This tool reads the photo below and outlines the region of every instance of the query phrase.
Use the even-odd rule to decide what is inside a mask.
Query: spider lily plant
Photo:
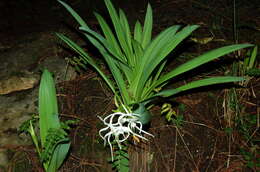
[[[95,13],[103,34],[96,32],[90,28],[87,24],[70,6],[60,0],[59,2],[64,6],[80,25],[79,29],[86,38],[97,48],[104,59],[113,77],[112,79],[104,73],[93,58],[74,42],[64,35],[57,33],[57,36],[61,39],[73,50],[78,54],[80,59],[92,66],[101,76],[115,95],[115,101],[118,106],[119,110],[123,110],[122,106],[126,107],[128,111],[141,114],[140,120],[144,124],[149,121],[149,114],[145,106],[157,97],[166,97],[173,96],[180,92],[199,87],[223,83],[240,81],[244,79],[240,77],[226,76],[214,77],[193,81],[179,87],[165,90],[164,87],[170,80],[201,65],[237,50],[251,46],[251,44],[244,44],[232,45],[212,50],[189,61],[177,67],[169,72],[165,72],[168,54],[176,49],[175,48],[195,30],[200,26],[196,25],[190,25],[183,27],[179,25],[175,25],[168,28],[163,31],[154,38],[152,38],[152,30],[153,18],[151,6],[148,4],[143,26],[140,21],[136,21],[133,32],[131,30],[126,15],[121,9],[116,10],[110,0],[104,0],[113,26],[112,28],[100,14]],[[139,108],[135,109],[135,105],[139,105]]]

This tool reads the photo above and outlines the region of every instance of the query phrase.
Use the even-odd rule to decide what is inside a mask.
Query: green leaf
[[[150,42],[151,41],[152,31],[153,18],[152,13],[152,9],[149,3],[148,4],[145,18],[144,27],[142,38],[142,47],[145,49]]]
[[[135,22],[134,32],[134,36],[132,37],[128,21],[126,15],[121,9],[117,12],[110,0],[104,0],[109,13],[114,29],[110,28],[106,21],[99,14],[95,14],[104,34],[104,37],[92,30],[78,18],[77,14],[69,8],[67,8],[81,25],[80,29],[86,32],[83,33],[90,42],[97,48],[104,58],[113,76],[116,86],[103,73],[94,62],[94,60],[84,53],[81,48],[77,46],[70,40],[62,36],[60,36],[70,47],[82,56],[82,58],[95,68],[101,75],[115,94],[116,99],[126,106],[128,106],[142,102],[146,104],[152,100],[155,96],[170,96],[189,89],[220,83],[237,81],[233,78],[223,78],[219,77],[217,81],[210,79],[195,81],[175,89],[172,89],[159,92],[169,81],[171,79],[219,57],[240,49],[252,46],[251,44],[245,44],[233,45],[224,47],[210,51],[198,57],[183,64],[169,72],[163,75],[162,74],[167,63],[167,56],[185,39],[196,29],[200,26],[195,25],[182,27],[178,25],[170,27],[159,34],[156,38],[152,40],[152,27],[153,19],[151,6],[148,4],[145,18],[144,25],[143,28],[139,21]]]
[[[31,115],[33,116],[29,119],[25,121],[19,126],[18,133],[23,133],[23,132],[27,134],[30,130],[31,126],[30,128],[31,124],[33,129],[35,125],[35,124],[38,119],[39,118],[35,115]]]
[[[113,5],[110,0],[105,0],[105,3],[111,18],[118,40],[120,43],[122,49],[126,55],[126,56],[130,56],[131,54],[131,50],[128,44],[127,43],[125,35],[126,30],[124,30],[121,23],[118,15]]]
[[[70,148],[70,143],[60,143],[62,144],[58,144],[53,153],[52,158],[49,165],[47,172],[55,172],[59,169],[67,155]]]
[[[231,45],[227,46],[212,50],[200,56],[181,65],[176,68],[170,72],[160,78],[156,83],[154,87],[155,88],[164,82],[178,75],[182,74],[199,66],[215,59],[222,56],[240,49],[245,48],[252,46],[252,44],[240,44],[236,45]]]
[[[65,36],[61,34],[57,33],[56,33],[58,37],[66,43],[70,48],[76,52],[86,61],[98,72],[108,85],[113,92],[114,93],[116,92],[113,84],[110,80],[101,70],[97,65],[95,61],[79,46],[74,42]],[[102,49],[102,45],[98,44],[99,43],[96,40],[90,37],[89,36],[90,41],[94,42],[92,43],[97,43],[96,45],[99,46],[101,52],[102,51],[106,51]]]
[[[250,57],[248,68],[249,69],[253,68],[254,67],[257,55],[258,46],[256,45],[253,49],[252,53]]]
[[[122,27],[124,35],[127,45],[129,48],[129,54],[127,54],[127,56],[129,64],[133,66],[133,58],[132,60],[133,53],[131,39],[132,41],[131,34],[129,24],[125,14],[120,8],[119,10],[119,14],[120,20]]]
[[[69,5],[64,2],[60,0],[57,1],[64,6],[67,10],[77,21],[80,25],[84,27],[88,27],[86,23],[84,21],[77,13],[77,12],[74,11]]]
[[[148,48],[146,48],[144,53],[145,53],[141,58],[140,56],[139,63],[137,63],[134,69],[133,76],[136,76],[133,78],[133,82],[130,86],[130,91],[133,93],[134,97],[137,97],[137,88],[141,79],[142,75],[145,75],[146,72],[143,72],[144,70],[145,65],[148,61],[148,59],[151,55],[153,52],[154,48],[162,38],[164,35],[169,34],[169,33],[172,29],[172,27],[170,27],[158,35],[151,43]],[[142,84],[142,88],[144,87]],[[136,48],[135,49],[136,51]]]
[[[137,21],[134,28],[134,39],[139,43],[141,43],[142,35],[142,28],[141,24],[137,19]]]
[[[48,129],[53,128],[59,128],[60,126],[59,120],[58,117],[58,110],[55,85],[53,78],[48,70],[44,69],[41,79],[39,93],[39,122],[40,132],[41,142],[43,146],[45,143],[46,138],[48,130]]]
[[[224,83],[233,82],[243,81],[245,79],[242,77],[232,77],[225,76],[221,77],[213,77],[205,79],[203,79],[195,81],[189,83],[174,89],[170,89],[162,91],[154,95],[153,97],[161,96],[162,97],[167,97],[172,96],[183,91],[185,91],[196,88],[200,87],[207,86],[215,84],[220,84]]]
[[[113,160],[112,164],[112,167],[117,169],[120,172],[128,172],[129,170],[129,156],[127,152],[127,147],[123,145],[121,145],[121,149],[117,149],[115,152],[114,162]],[[114,142],[113,144],[115,144]]]
[[[57,36],[66,43],[69,47],[80,55],[83,59],[89,63],[93,63],[93,64],[95,63],[87,53],[79,46],[73,41],[64,35],[59,33],[56,33]]]
[[[130,100],[130,98],[128,94],[126,84],[124,80],[124,75],[123,77],[122,72],[118,67],[118,63],[115,62],[114,57],[113,59],[110,55],[96,39],[89,37],[89,39],[100,51],[100,52],[103,56],[106,61],[111,72],[116,82],[119,89],[121,95],[123,99],[124,103],[129,104]],[[102,38],[98,36],[98,34],[94,32],[91,33],[94,35],[95,35],[95,37],[102,41]],[[91,32],[90,29],[84,28],[80,28],[83,30]],[[128,71],[124,71],[126,75],[126,73]],[[114,94],[116,94],[115,90],[114,92],[113,90]]]
[[[138,100],[142,94],[142,93],[145,83],[152,73],[156,68],[167,56],[181,41],[191,34],[193,30],[194,30],[199,27],[195,25],[193,26],[188,26],[182,29],[180,32],[176,33],[180,26],[176,25],[178,26],[174,26],[167,29],[163,32],[154,40],[150,44],[145,51],[144,56],[142,59],[140,66],[140,68],[136,69],[139,71],[136,77],[134,88],[135,86],[134,91],[136,95],[139,95]],[[146,71],[144,72],[139,72],[141,71]]]
[[[139,62],[139,59],[143,57],[144,51],[141,45],[138,41],[134,40],[132,40],[133,50],[134,50],[134,54],[133,58],[134,64],[133,68],[135,68],[136,64],[137,66]]]
[[[124,61],[126,60],[121,51],[121,49],[113,33],[106,22],[103,18],[103,17],[98,14],[99,13],[94,13],[99,23],[104,34],[107,41],[110,46],[112,51],[110,51],[111,53],[116,52],[116,54],[119,54],[115,57],[121,58],[120,60]],[[85,31],[89,31],[90,30],[84,29]]]
[[[132,77],[132,73],[130,68],[130,64],[127,63],[128,61],[124,55],[123,55],[115,37],[114,36],[108,25],[104,20],[99,14],[95,14],[99,22],[104,34],[106,38],[106,40],[100,35],[97,33],[88,28],[80,27],[80,30],[82,30],[93,35],[95,39],[99,41],[100,43],[99,43],[96,41],[92,40],[92,43],[100,50],[101,54],[105,57],[116,59],[117,60],[112,63],[118,64],[124,73],[130,83],[130,78]],[[110,53],[113,56],[109,56],[105,54],[109,54]],[[110,59],[108,60],[112,61],[114,60]],[[103,44],[103,46],[100,44],[101,43]],[[109,53],[106,50],[106,48],[109,52]],[[109,59],[105,59],[106,61]],[[90,36],[87,37],[90,38]]]

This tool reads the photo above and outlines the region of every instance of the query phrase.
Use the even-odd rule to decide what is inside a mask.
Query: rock
[[[7,148],[10,147],[14,147],[19,146],[28,145],[32,144],[31,138],[28,136],[21,136],[18,134],[18,130],[21,124],[25,121],[31,118],[31,115],[37,113],[37,97],[38,91],[37,89],[29,91],[16,93],[14,97],[14,95],[10,96],[3,96],[5,95],[0,96],[0,152],[0,156],[3,158],[0,158],[0,166],[5,166],[9,163],[6,163],[6,156],[8,151]]]
[[[8,162],[8,158],[6,152],[6,150],[4,149],[0,149],[0,170],[2,165],[4,167]]]
[[[8,77],[10,78],[0,80],[0,95],[3,95],[11,93],[17,91],[25,90],[33,88],[36,84],[38,84],[40,76],[38,75],[26,72],[23,73],[19,73],[19,75],[13,76]]]
[[[69,66],[65,60],[58,57],[51,57],[53,58],[48,58],[44,60],[41,64],[42,67],[47,69],[54,74],[54,78],[56,83],[64,81],[72,80],[75,79],[77,74],[73,67]]]

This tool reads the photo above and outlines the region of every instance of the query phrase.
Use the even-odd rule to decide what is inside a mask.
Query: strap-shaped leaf
[[[94,37],[89,36],[91,35],[85,34],[86,36],[95,47],[99,49],[100,52],[103,56],[105,60],[108,64],[108,66],[113,75],[115,80],[122,80],[123,76],[121,74],[122,71],[125,75],[125,76],[129,81],[130,83],[130,78],[132,78],[132,72],[130,66],[125,62],[121,60],[120,55],[116,54],[116,52],[112,51],[111,47],[103,37],[97,33],[88,28],[80,27],[80,29],[85,31],[93,35]],[[117,68],[119,67],[117,66],[123,67],[120,69],[124,69],[125,70],[114,69]],[[125,90],[124,89],[124,88],[120,88],[119,84],[117,88]],[[119,81],[121,82],[117,82],[117,84],[121,83],[122,84],[123,82]],[[115,70],[119,71],[121,72],[115,72]],[[119,77],[120,75],[120,78],[116,78],[116,76]],[[125,84],[124,83],[125,88],[126,88]],[[104,45],[104,46],[102,45],[103,43]],[[111,54],[108,53],[110,52]],[[113,56],[110,55],[112,54]]]
[[[252,51],[249,61],[248,69],[250,69],[254,67],[257,55],[258,49],[257,51],[258,47],[256,44]]]
[[[172,96],[181,92],[196,88],[206,86],[217,84],[227,83],[230,82],[235,82],[242,81],[245,79],[242,77],[236,77],[225,76],[221,77],[213,77],[205,79],[203,79],[195,81],[189,83],[174,89],[170,89],[162,91],[154,95],[153,97],[161,96],[162,97],[167,97]]]
[[[130,65],[133,65],[132,56],[133,56],[133,52],[131,40],[132,40],[129,24],[127,18],[125,14],[122,10],[123,9],[119,9],[119,14],[121,25],[122,26],[126,41],[127,45],[129,48],[129,54],[127,54],[127,58]]]
[[[68,153],[70,147],[70,143],[61,143],[57,145],[53,153],[51,161],[50,160],[49,165],[47,171],[48,172],[56,172],[62,164],[66,157]]]
[[[89,61],[92,61],[91,57],[79,46],[73,41],[64,35],[59,33],[56,33],[57,36],[62,40],[73,50],[78,53],[81,57],[89,63],[91,62]]]
[[[55,83],[51,74],[46,68],[43,72],[41,79],[39,93],[39,119],[41,143],[43,145],[45,144],[47,133],[50,128],[59,128],[60,126],[59,120],[58,117],[58,110],[57,99],[56,94]]]
[[[90,30],[89,28],[85,28],[81,27],[81,29],[91,33],[96,36],[94,37],[96,38],[91,37],[90,35],[86,34],[85,35],[94,46],[98,48],[100,52],[103,56],[108,65],[109,68],[116,82],[121,95],[125,103],[128,102],[129,102],[130,99],[127,90],[126,83],[124,82],[124,78],[119,68],[118,69],[118,65],[114,59],[115,58],[112,58],[105,48],[104,48],[100,42],[105,42],[105,40],[100,35],[95,32]],[[115,90],[114,88],[114,92],[115,96],[117,94]]]
[[[89,28],[85,22],[83,20],[70,6],[63,2],[59,0],[59,1],[70,13],[77,21],[83,28]],[[115,88],[114,88],[112,83],[111,82],[103,73],[97,66],[97,65],[92,62],[92,64],[89,59],[88,62],[89,63],[101,74],[101,75],[107,83],[113,92],[115,93]],[[120,25],[118,18],[118,17],[114,8],[111,2],[108,0],[107,7],[109,8],[112,15],[111,18],[113,18],[116,23],[118,22]],[[65,38],[59,36],[60,38],[64,38],[61,40],[66,40],[66,43],[70,43],[70,47],[76,48],[77,52],[83,54],[83,52],[82,51],[78,51],[80,50],[79,46],[74,46],[76,45],[71,46],[72,44],[71,45],[72,40],[68,41],[70,39],[63,39]],[[102,45],[97,43],[97,41],[92,38],[88,35],[85,36],[93,43],[94,41],[96,45],[94,46],[98,45],[99,50],[101,50],[102,49]],[[118,28],[119,31],[121,27],[122,26],[118,26],[119,30]],[[121,33],[119,37],[121,37],[121,36],[123,32],[122,32]],[[106,0],[105,2],[107,2]],[[122,30],[121,28],[121,32]],[[122,40],[124,40],[123,38]],[[85,55],[84,57],[86,57]],[[103,49],[104,50],[104,47]]]
[[[142,91],[145,84],[145,83],[151,74],[152,70],[154,70],[156,66],[154,67],[149,66],[152,61],[156,61],[152,63],[160,63],[161,60],[162,62],[162,55],[160,59],[160,54],[166,46],[166,43],[172,39],[176,33],[180,26],[176,26],[178,25],[170,27],[158,35],[145,50],[144,55],[142,58],[142,60],[136,69],[136,77],[134,83],[133,88],[135,95],[139,95],[140,97]],[[144,72],[139,72],[141,71],[146,71]]]
[[[88,27],[88,26],[85,22],[77,13],[77,12],[72,9],[69,5],[64,2],[60,0],[57,1],[62,4],[68,11],[76,20],[82,27]]]
[[[102,53],[104,52],[112,54],[115,59],[121,63],[126,65],[126,66],[128,65],[126,59],[125,61],[125,57],[121,57],[123,56],[121,53],[121,55],[117,53],[112,45],[102,36],[96,32],[90,29],[91,28],[79,27],[79,29],[86,32],[84,34],[89,41]]]
[[[117,53],[117,51],[115,51],[113,45],[112,45],[105,39],[99,34],[96,32],[88,28],[80,27],[79,29],[84,31],[88,34],[85,34],[85,35],[96,48],[98,48],[101,54],[109,54],[113,56],[108,56],[111,58],[116,61],[113,62],[123,67],[121,68],[125,70],[121,70],[125,73],[125,75],[128,79],[130,78],[132,74],[130,72],[131,69],[122,53],[120,54]],[[112,37],[111,39],[113,39]]]
[[[135,24],[134,31],[134,38],[137,42],[141,43],[142,35],[142,28],[141,23],[137,20]]]
[[[143,57],[138,60],[140,60],[135,69],[134,74],[136,76],[135,81],[135,85],[132,85],[133,89],[134,88],[138,85],[137,84],[139,81],[142,74],[143,73],[139,71],[143,71],[144,68],[146,64],[149,60],[150,56],[152,55],[155,48],[160,41],[165,38],[169,36],[168,35],[174,32],[175,34],[177,30],[176,25],[175,28],[171,27],[168,28],[159,34],[150,44],[144,51],[144,55]]]
[[[164,82],[176,76],[186,72],[195,68],[201,65],[213,60],[217,58],[225,55],[232,52],[240,49],[245,48],[252,46],[252,44],[239,44],[237,45],[231,45],[227,46],[212,50],[200,56],[181,65],[176,68],[170,72],[161,77],[156,83],[154,88],[158,86]]]
[[[97,65],[93,59],[79,46],[74,42],[65,36],[61,34],[57,33],[57,36],[61,39],[72,49],[76,52],[82,57],[98,72],[108,85],[113,92],[114,93],[116,92],[113,84],[109,78],[105,75]],[[97,41],[89,36],[88,36],[91,41],[93,42]],[[102,45],[99,45],[100,50],[102,47]]]
[[[169,53],[173,51],[173,50],[177,45],[191,34],[194,30],[198,28],[197,24],[192,26],[187,26],[177,33],[173,32],[173,33],[167,36],[170,38],[161,40],[155,48],[153,53],[150,57],[144,68],[145,72],[146,71],[144,75],[143,73],[141,80],[144,81],[148,79],[148,78],[158,65],[166,58]],[[143,84],[139,85],[142,86],[142,85]],[[141,89],[140,87],[139,91]],[[177,26],[176,29],[178,28]]]
[[[122,26],[118,15],[113,5],[110,0],[105,0],[105,3],[111,18],[113,25],[114,26],[117,37],[124,52],[128,57],[130,53],[131,52],[126,40],[124,33],[125,31]]]
[[[142,56],[143,58],[144,51],[141,45],[138,41],[134,40],[132,40],[132,43],[134,51],[133,62],[134,60],[133,71],[134,69],[138,64],[139,63],[140,63]]]
[[[103,32],[108,43],[111,47],[111,49],[114,53],[114,50],[118,55],[118,57],[122,60],[126,61],[125,57],[123,57],[123,55],[121,51],[121,49],[113,33],[106,22],[103,18],[102,16],[101,16],[97,13],[95,13],[95,15],[100,25]],[[86,29],[85,29],[86,31],[88,30]],[[83,28],[84,30],[84,27]]]
[[[148,4],[145,18],[144,27],[142,38],[142,47],[145,49],[150,42],[151,41],[152,31],[153,18],[152,13],[152,9],[149,3]]]

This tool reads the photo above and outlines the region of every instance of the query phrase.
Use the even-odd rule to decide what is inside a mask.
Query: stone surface
[[[19,75],[11,76],[5,79],[5,78],[0,80],[0,95],[3,95],[11,93],[17,91],[25,90],[33,88],[37,83],[38,85],[39,79],[39,75],[26,72],[21,72],[23,73],[19,73]]]

